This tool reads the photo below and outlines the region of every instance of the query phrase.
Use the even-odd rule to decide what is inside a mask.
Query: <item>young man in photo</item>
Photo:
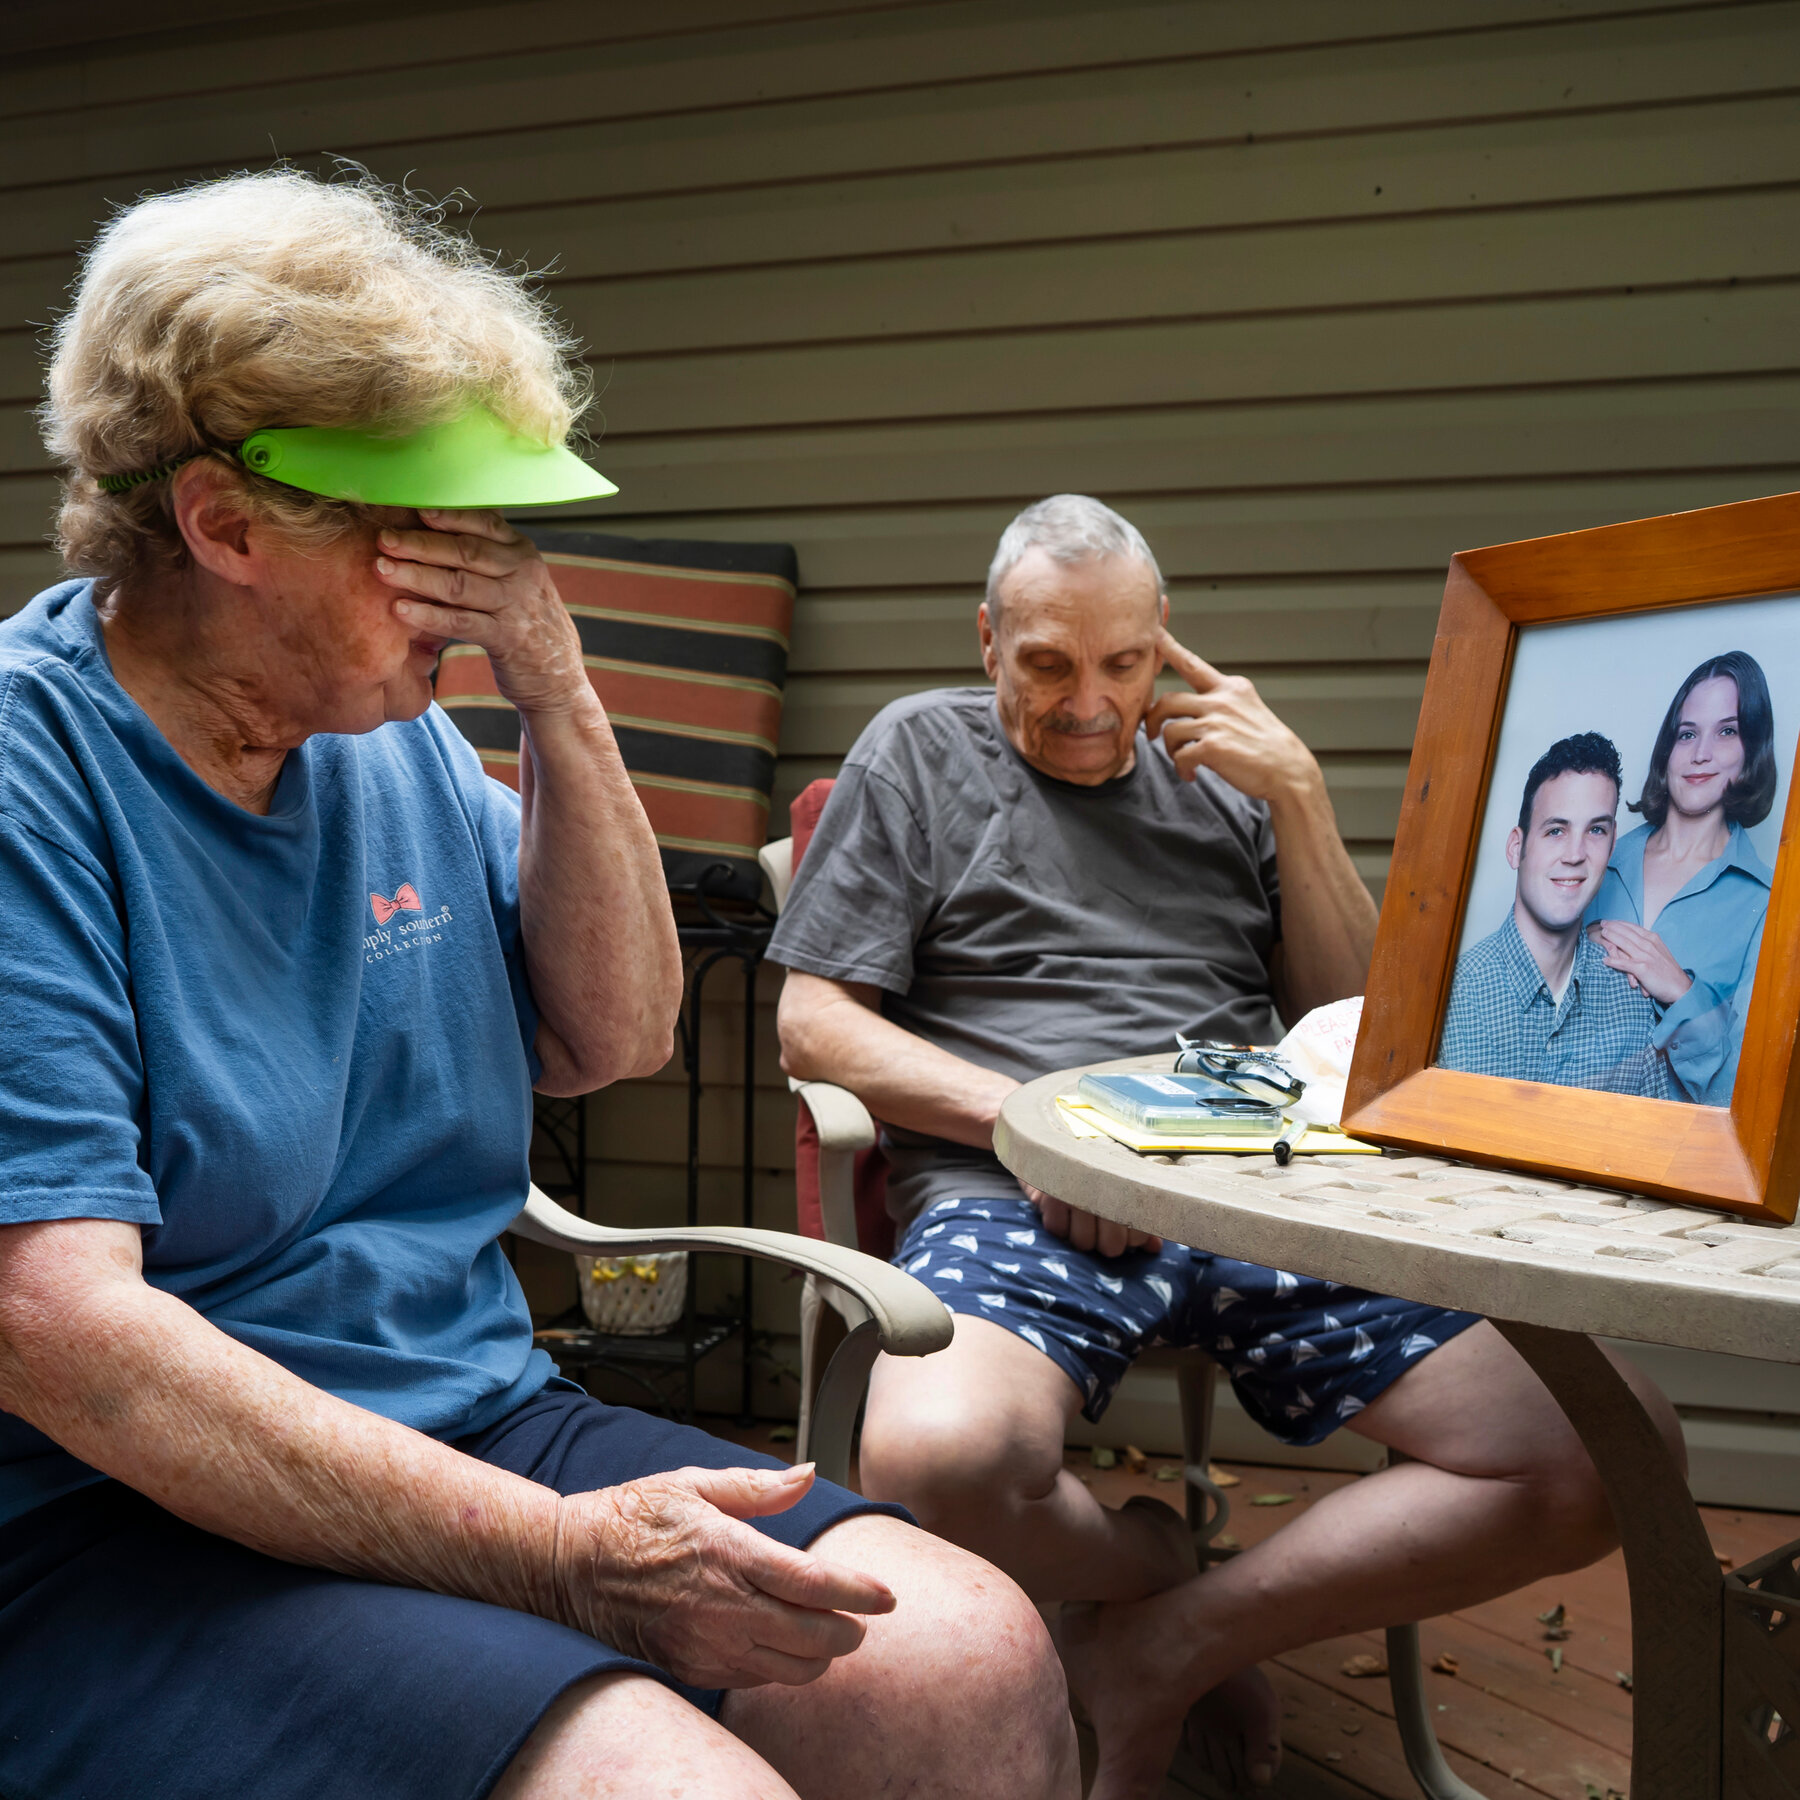
[[[1460,1071],[1659,1098],[1683,1098],[1652,1041],[1658,1008],[1581,930],[1584,913],[1600,889],[1615,842],[1622,767],[1615,745],[1600,733],[1586,732],[1557,741],[1533,765],[1525,785],[1519,818],[1509,834],[1505,855],[1518,876],[1513,904],[1502,926],[1459,957],[1439,1055],[1439,1066]]]

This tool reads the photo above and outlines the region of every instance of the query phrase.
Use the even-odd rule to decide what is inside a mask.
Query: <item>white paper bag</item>
[[[1307,1084],[1303,1096],[1285,1111],[1290,1119],[1317,1126],[1339,1125],[1345,1098],[1345,1086],[1360,1023],[1363,997],[1355,996],[1317,1008],[1305,1015],[1277,1046],[1276,1054],[1284,1065]]]

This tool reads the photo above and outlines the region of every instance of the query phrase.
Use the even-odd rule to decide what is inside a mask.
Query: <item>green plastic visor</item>
[[[324,497],[370,505],[418,509],[515,508],[556,505],[614,495],[619,489],[562,445],[548,446],[514,433],[489,411],[478,406],[451,423],[429,427],[406,436],[385,436],[357,429],[318,427],[275,428],[258,431],[243,443],[238,454],[245,467],[272,480]]]

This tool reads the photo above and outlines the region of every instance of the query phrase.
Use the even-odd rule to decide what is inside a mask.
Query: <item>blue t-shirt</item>
[[[487,1426],[534,1394],[553,1373],[497,1239],[527,1197],[535,1017],[523,966],[517,895],[518,808],[439,710],[358,736],[318,735],[287,756],[267,817],[252,815],[203,783],[114,679],[87,582],[64,582],[0,626],[0,1223],[96,1217],[141,1225],[146,1279],[304,1380],[366,1409],[444,1438]],[[0,1522],[99,1476],[20,1419],[0,1412]]]

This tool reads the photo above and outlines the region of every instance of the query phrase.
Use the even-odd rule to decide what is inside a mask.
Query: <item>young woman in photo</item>
[[[1640,799],[1631,807],[1645,822],[1619,840],[1588,918],[1589,931],[1605,952],[1608,965],[1626,973],[1662,1010],[1654,1041],[1691,1101],[1722,1106],[1730,1104],[1772,879],[1746,832],[1769,816],[1776,789],[1772,704],[1763,670],[1749,653],[1733,651],[1703,661],[1681,684],[1658,731]]]

